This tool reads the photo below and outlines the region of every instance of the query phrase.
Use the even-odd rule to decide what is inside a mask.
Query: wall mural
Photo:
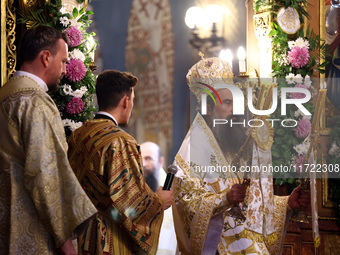
[[[134,127],[130,131],[138,141],[144,141],[148,140],[159,144],[164,155],[168,155],[169,150],[172,144],[173,95],[174,65],[174,38],[172,26],[171,13],[170,5],[168,0],[154,1],[134,0],[132,4],[128,25],[128,30],[127,41],[125,51],[125,68],[139,78],[139,83],[136,88],[136,100],[133,113],[129,126]]]

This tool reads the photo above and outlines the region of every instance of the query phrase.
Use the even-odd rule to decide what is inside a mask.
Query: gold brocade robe
[[[59,254],[57,248],[73,235],[78,226],[96,213],[96,209],[81,187],[70,166],[67,157],[67,145],[64,130],[58,109],[48,94],[44,92],[34,80],[26,76],[21,76],[12,79],[0,89],[0,223],[0,254],[29,255]]]
[[[213,134],[202,117],[198,114],[195,119],[176,156],[174,164],[178,167],[178,171],[174,180],[173,187],[175,200],[172,206],[175,226],[179,250],[184,255],[192,254],[193,255],[215,255],[217,250],[220,254],[230,254],[234,255],[251,254],[269,254],[273,255],[280,254],[284,238],[285,225],[287,217],[287,196],[283,197],[274,196],[274,206],[275,232],[278,238],[269,244],[264,236],[252,231],[246,229],[245,222],[230,216],[227,212],[229,211],[232,205],[228,204],[227,193],[233,184],[238,182],[237,176],[233,172],[223,171],[219,173],[209,174],[209,171],[203,166],[226,166],[230,165],[231,160],[224,157]],[[259,199],[260,194],[249,194],[245,199],[249,201],[251,197]],[[201,169],[201,172],[196,172],[196,169]],[[255,180],[251,180],[251,186]]]
[[[89,121],[80,128],[74,131],[69,138],[69,157],[72,168],[84,189],[99,211],[95,219],[91,220],[78,241],[78,246],[80,254],[117,254],[121,255],[130,254],[155,254],[157,250],[159,234],[163,216],[163,205],[158,195],[151,190],[146,183],[143,172],[140,150],[134,138],[115,125],[112,120],[98,119]]]

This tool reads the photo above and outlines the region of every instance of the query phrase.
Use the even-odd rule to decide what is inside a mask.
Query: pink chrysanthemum
[[[310,133],[311,129],[311,123],[309,119],[303,119],[299,121],[298,124],[297,128],[294,129],[296,137],[300,138],[304,138]]]
[[[86,68],[84,64],[81,60],[77,59],[70,59],[66,65],[66,75],[65,75],[69,80],[73,82],[77,82],[83,79],[86,73]]]
[[[73,97],[68,103],[66,107],[66,111],[70,114],[75,114],[79,113],[83,110],[85,103],[83,102],[81,98],[77,97]]]
[[[74,26],[72,26],[66,30],[67,34],[69,38],[70,43],[69,44],[70,47],[76,47],[80,45],[81,43],[82,38],[82,34],[80,30],[76,27]]]
[[[304,47],[303,48],[297,47],[295,47],[291,49],[292,50],[288,53],[289,59],[289,64],[290,62],[292,66],[296,68],[300,68],[304,66],[308,63],[310,55],[309,54],[308,49]]]
[[[302,171],[302,166],[305,156],[305,154],[302,155],[301,154],[298,158],[295,166],[297,171],[301,173]]]
[[[290,98],[293,99],[301,99],[306,97],[307,96],[303,93],[290,93]],[[304,84],[298,84],[293,87],[297,88],[301,88],[308,89],[308,87]]]

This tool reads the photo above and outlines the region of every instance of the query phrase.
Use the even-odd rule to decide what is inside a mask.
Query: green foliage
[[[283,7],[285,8],[292,7],[296,9],[299,15],[300,23],[303,24],[305,17],[310,18],[305,8],[308,4],[306,0],[273,0],[271,10],[274,20],[271,25],[272,29],[269,34],[272,39],[272,44],[273,60],[272,65],[273,71],[272,75],[278,78],[278,92],[283,87],[293,87],[295,84],[288,84],[285,78],[290,74],[297,75],[313,77],[316,67],[320,73],[324,73],[327,63],[326,58],[329,54],[325,42],[321,40],[320,36],[315,34],[309,27],[304,31],[302,25],[298,32],[294,35],[286,34],[280,27],[276,21],[277,12]],[[278,125],[274,127],[274,143],[272,147],[272,152],[273,166],[291,166],[296,164],[298,155],[294,147],[303,143],[304,138],[296,137],[294,128],[284,127]],[[294,41],[299,38],[301,38],[309,43],[308,51],[310,56],[309,61],[306,65],[300,68],[293,67],[288,61],[289,41]],[[298,121],[294,114],[297,109],[294,105],[287,105],[287,116],[281,116],[281,100],[279,99],[277,110],[271,116],[272,119],[294,119]],[[282,185],[286,183],[295,184],[296,179],[292,178],[288,178],[283,173],[276,175],[275,183]],[[314,106],[309,102],[304,104],[308,111],[314,113]],[[256,4],[260,5],[261,1],[256,1]],[[318,64],[321,60],[322,64]]]
[[[270,1],[268,0],[258,0],[254,2],[254,7],[257,13],[260,9],[260,8],[264,8],[269,7]]]
[[[65,77],[61,81],[58,91],[51,95],[59,110],[63,121],[72,124],[68,125],[64,125],[66,135],[69,136],[75,128],[80,126],[84,122],[93,117],[93,113],[97,110],[93,105],[93,100],[95,93],[95,89],[96,75],[93,75],[90,68],[92,60],[90,56],[95,49],[98,42],[94,41],[93,45],[89,47],[89,39],[96,34],[92,33],[87,33],[86,28],[89,27],[92,22],[88,17],[94,13],[81,8],[81,9],[74,8],[72,13],[67,13],[62,10],[62,0],[56,0],[54,1],[45,1],[45,9],[30,9],[25,13],[19,12],[20,17],[18,21],[27,25],[27,27],[34,27],[40,25],[46,25],[51,26],[60,31],[65,31],[71,27],[71,21],[79,27],[82,35],[82,41],[80,45],[75,47],[69,47],[69,54],[75,50],[79,50],[84,57],[82,60],[86,69],[86,75],[79,82],[73,82]],[[72,98],[76,95],[71,93],[65,94],[65,86],[70,86],[73,93],[74,92],[82,88],[86,88],[86,93],[81,96],[81,100],[85,103],[84,108],[78,114],[70,114],[67,110],[67,105]],[[78,4],[84,2],[83,0],[78,0]],[[67,20],[65,24],[60,20]]]
[[[300,22],[303,23],[303,17],[307,17],[309,19],[310,17],[305,8],[309,3],[305,0],[274,0],[271,2],[268,0],[256,0],[254,3],[254,8],[256,12],[259,12],[262,7],[262,9],[267,8],[272,11],[272,15],[276,18],[277,13],[281,8],[285,8],[292,7],[296,9],[300,16]]]
[[[37,10],[30,9],[25,13],[18,9],[17,12],[18,13],[20,17],[18,20],[19,23],[29,24],[30,27],[35,27],[41,24],[47,25],[51,25],[48,22],[46,15],[44,14],[44,10],[41,9]]]

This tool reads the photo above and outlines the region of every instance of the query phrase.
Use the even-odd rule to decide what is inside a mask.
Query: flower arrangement
[[[81,126],[86,121],[92,117],[96,109],[93,105],[93,99],[95,92],[95,85],[96,75],[92,74],[91,65],[93,52],[97,44],[93,39],[94,33],[88,34],[85,29],[89,27],[92,21],[88,18],[94,12],[90,11],[86,11],[82,8],[78,9],[74,8],[71,14],[63,7],[61,0],[56,0],[55,3],[45,1],[45,9],[39,9],[35,10],[31,9],[25,13],[20,13],[21,17],[19,21],[33,27],[42,24],[52,26],[58,30],[66,32],[70,40],[69,49],[69,58],[66,64],[66,73],[60,84],[58,91],[51,95],[57,106],[60,112],[65,129],[66,136],[68,136],[77,128]]]
[[[269,34],[272,38],[273,60],[273,77],[277,77],[279,92],[282,87],[291,87],[308,89],[313,97],[317,91],[314,87],[314,79],[312,78],[315,70],[324,73],[324,69],[327,64],[326,59],[327,52],[325,43],[321,41],[320,36],[316,34],[308,27],[304,33],[303,26],[294,34],[288,34],[282,30],[276,19],[278,11],[283,7],[287,8],[291,7],[295,9],[299,16],[299,21],[302,25],[305,17],[310,18],[304,7],[308,4],[306,0],[293,0],[289,1],[277,0],[271,1],[259,0],[254,3],[256,11],[262,8],[270,10],[274,18],[272,24],[272,29]],[[309,147],[308,137],[311,130],[311,116],[305,115],[294,105],[287,105],[287,114],[283,119],[292,119],[292,126],[296,123],[295,127],[286,127],[279,126],[274,128],[274,142],[272,148],[272,162],[274,166],[286,165],[287,166],[292,165],[296,167],[297,171],[300,171]],[[285,183],[296,184],[296,179],[279,172],[275,177],[275,183],[282,185]],[[281,104],[278,102],[278,110],[270,117],[276,119],[282,119],[281,112]],[[290,93],[289,99],[300,99],[306,96],[304,93]],[[314,113],[314,107],[312,103],[308,102],[303,105],[309,112]],[[325,61],[320,64],[320,57]]]

